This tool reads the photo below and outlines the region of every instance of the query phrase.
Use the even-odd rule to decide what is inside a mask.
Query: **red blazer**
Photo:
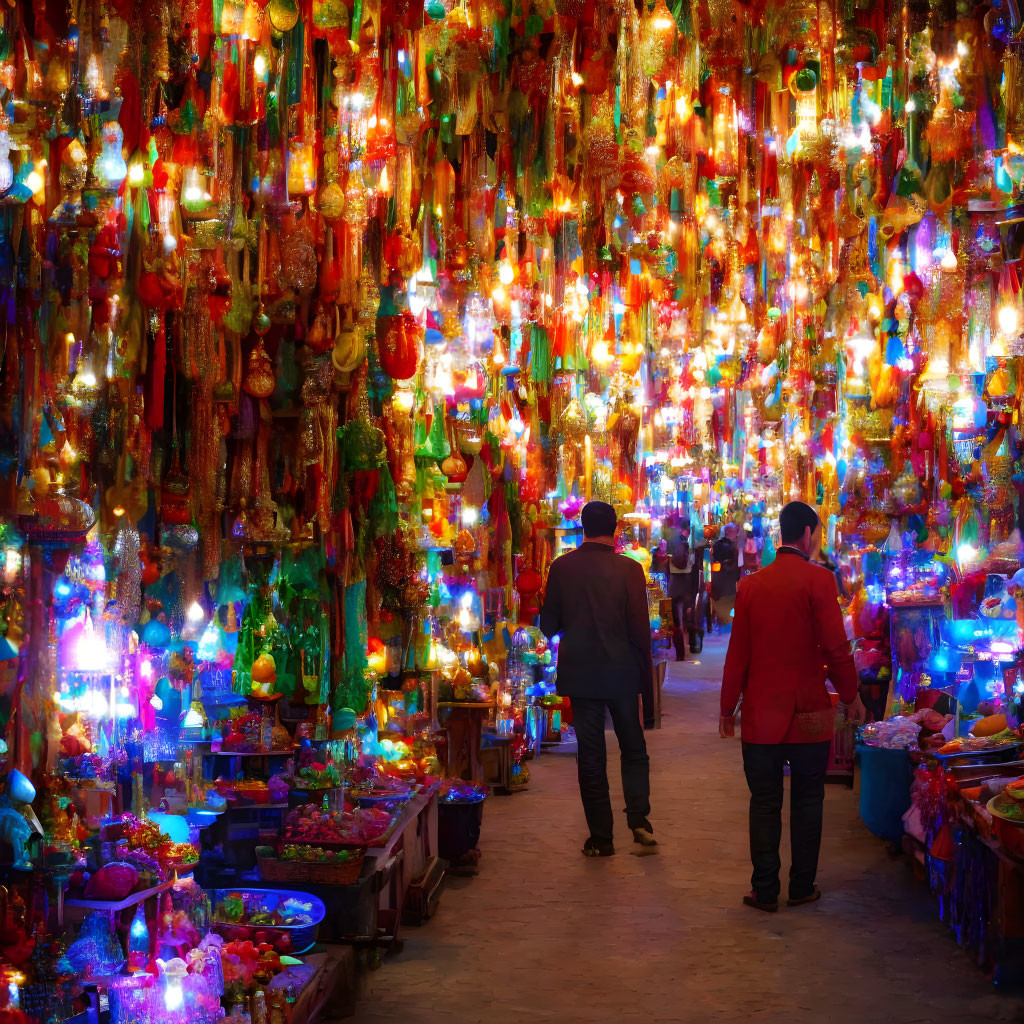
[[[744,578],[738,587],[732,630],[723,675],[721,699],[721,715],[732,716],[742,696],[741,739],[751,743],[809,742],[822,736],[810,737],[795,725],[795,714],[831,709],[831,698],[825,684],[827,676],[845,704],[853,701],[858,691],[858,679],[839,604],[835,579],[830,571],[805,559],[798,551],[782,548],[773,563]]]

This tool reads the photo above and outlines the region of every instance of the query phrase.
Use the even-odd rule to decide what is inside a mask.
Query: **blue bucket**
[[[876,835],[891,842],[899,842],[904,835],[903,816],[911,804],[910,788],[913,774],[909,753],[902,749],[887,749],[859,744],[857,748],[860,760],[861,774],[859,812],[862,819],[869,830]]]

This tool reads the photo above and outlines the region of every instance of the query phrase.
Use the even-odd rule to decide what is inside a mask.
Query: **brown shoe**
[[[816,885],[811,894],[801,898],[796,899],[790,898],[787,901],[787,906],[794,907],[816,902],[821,899],[821,892]]]
[[[640,827],[632,829],[634,843],[646,847],[654,847],[658,845],[657,840],[649,829]]]
[[[763,912],[770,913],[774,913],[778,911],[779,905],[777,901],[772,903],[766,903],[759,901],[753,893],[751,893],[743,897],[743,904]]]

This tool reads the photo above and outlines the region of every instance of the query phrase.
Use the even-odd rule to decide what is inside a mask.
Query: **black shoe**
[[[614,844],[610,841],[595,840],[593,837],[589,837],[585,842],[581,852],[586,857],[609,857],[614,855]]]

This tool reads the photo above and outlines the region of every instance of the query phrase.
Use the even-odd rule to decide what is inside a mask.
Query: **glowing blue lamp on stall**
[[[144,903],[139,903],[129,929],[128,946],[128,954],[129,966],[131,970],[143,970],[148,961],[150,950],[150,944],[149,931],[145,914]]]

